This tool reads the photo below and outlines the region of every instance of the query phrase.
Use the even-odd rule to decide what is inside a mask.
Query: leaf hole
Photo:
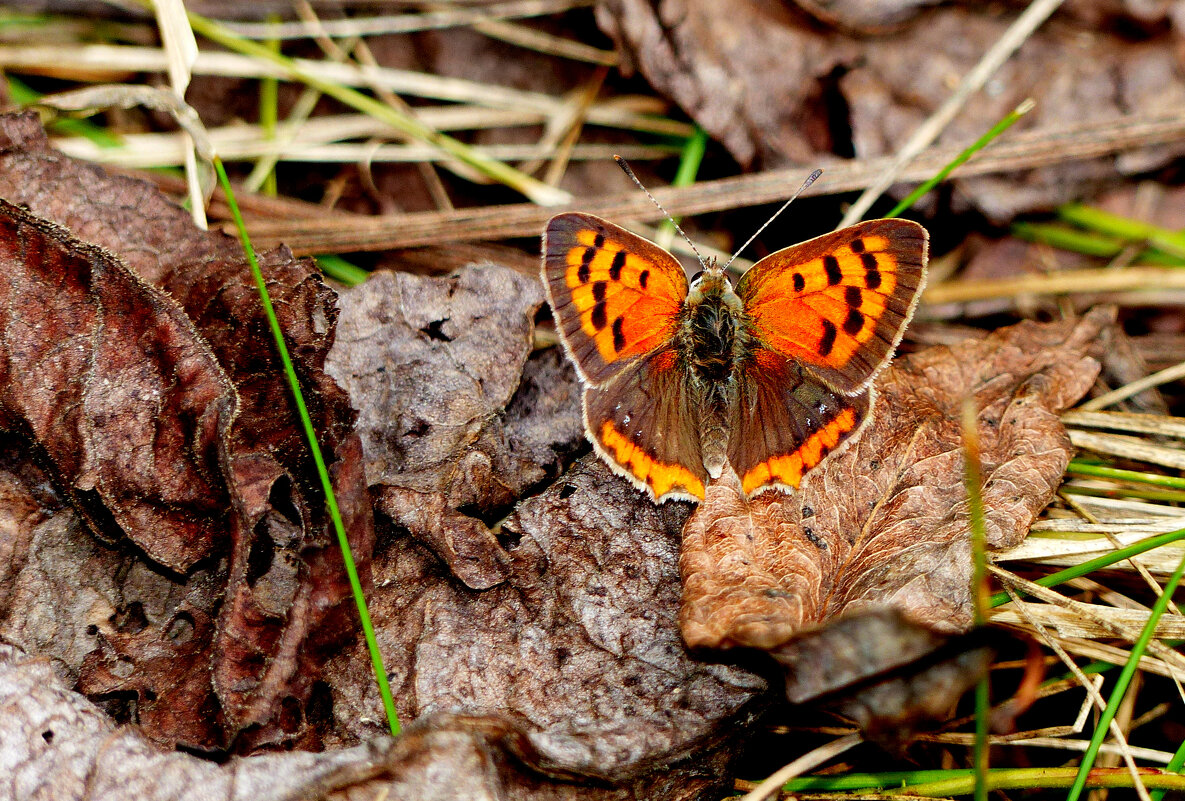
[[[117,630],[121,633],[130,634],[136,634],[148,627],[148,621],[142,603],[137,600],[125,606],[120,606],[112,617],[112,622]]]
[[[443,325],[449,321],[449,317],[444,319],[433,321],[420,328],[420,332],[424,334],[434,341],[445,342],[450,342],[454,339],[443,332]]]
[[[269,571],[273,563],[275,552],[275,545],[272,539],[266,531],[265,526],[261,520],[261,524],[256,526],[255,534],[248,557],[248,566],[246,578],[248,586],[253,587],[257,581]]]

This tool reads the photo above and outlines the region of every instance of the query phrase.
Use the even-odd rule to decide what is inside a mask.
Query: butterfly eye
[[[691,282],[693,285],[697,283],[704,273],[704,271],[699,271],[692,277]]]

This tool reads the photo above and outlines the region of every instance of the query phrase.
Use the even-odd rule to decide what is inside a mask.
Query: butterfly
[[[562,213],[550,219],[544,233],[541,275],[563,345],[583,382],[583,426],[598,455],[616,472],[660,502],[672,499],[703,500],[708,480],[719,478],[727,464],[735,470],[747,497],[769,490],[794,491],[807,473],[852,440],[868,420],[874,403],[873,378],[888,363],[912,315],[924,284],[929,234],[920,224],[900,219],[870,220],[775,252],[758,261],[733,286],[725,269],[710,259],[689,283],[681,264],[663,248],[612,223],[585,213]]]

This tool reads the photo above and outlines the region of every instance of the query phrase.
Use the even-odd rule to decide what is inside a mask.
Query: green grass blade
[[[1153,606],[1149,618],[1134,645],[1112,692],[1107,705],[1100,717],[1066,801],[1077,801],[1085,787],[1087,779],[1104,739],[1124,697],[1141,659],[1153,637],[1158,622],[1165,611],[1185,572],[1185,558],[1183,558]]]
[[[369,278],[369,272],[336,255],[317,255],[315,259],[319,268],[329,277],[348,286],[354,286],[363,282]]]
[[[1173,757],[1166,766],[1165,770],[1171,772],[1181,774],[1185,768],[1185,740],[1179,746]],[[1162,801],[1166,793],[1162,788],[1149,794],[1154,801]]]
[[[1020,222],[1013,224],[1011,231],[1017,238],[1048,245],[1055,248],[1102,258],[1113,258],[1121,254],[1130,243],[1123,239],[1112,235],[1081,230],[1054,223],[1033,223]],[[1138,256],[1139,260],[1142,264],[1164,266],[1185,266],[1185,259],[1157,250],[1146,250]]]
[[[1131,243],[1145,242],[1163,253],[1185,261],[1185,234],[1151,224],[1143,221],[1125,217],[1083,204],[1067,204],[1058,209],[1058,216],[1071,224],[1106,235],[1114,236]]]
[[[1144,539],[1125,547],[1083,563],[1037,579],[1034,583],[1047,587],[1054,587],[1071,579],[1083,576],[1116,563],[1165,545],[1185,539],[1185,528]],[[992,596],[990,605],[993,609],[1010,601],[1008,594],[1001,592]],[[1024,594],[1019,589],[1017,594]]]
[[[544,183],[478,151],[465,144],[426,125],[413,117],[358,91],[324,79],[287,57],[273,51],[263,44],[238,37],[223,26],[203,16],[189,12],[191,26],[195,32],[235,52],[275,64],[290,77],[316,89],[356,110],[369,115],[405,134],[433,146],[491,178],[519,192],[539,205],[556,205],[571,199],[567,192]]]
[[[707,132],[697,125],[694,134],[685,141],[681,154],[679,166],[671,185],[677,187],[691,186],[695,181],[705,153],[708,140]],[[658,232],[657,244],[669,250],[672,241],[675,235],[675,222],[668,220],[663,220],[659,227]]]
[[[293,365],[267,289],[231,186],[220,159],[215,156],[214,165],[239,232],[271,331],[308,441],[326,499],[326,503],[339,543],[348,577],[358,610],[362,627],[381,695],[391,734],[398,737],[400,726],[381,654],[379,650],[358,574],[314,426],[308,414],[299,382]]]
[[[954,159],[935,175],[917,187],[891,210],[885,217],[896,217],[908,209],[935,186],[947,178],[952,171],[967,161],[976,153],[1018,121],[1025,114],[1034,107],[1035,102],[1030,98],[1025,100],[972,144],[957,155]]]
[[[1080,460],[1072,460],[1067,468],[1067,474],[1096,477],[1153,485],[1168,489],[1185,489],[1185,478],[1148,473],[1085,463]]]

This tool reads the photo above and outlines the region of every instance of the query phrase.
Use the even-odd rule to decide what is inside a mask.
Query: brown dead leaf
[[[139,801],[146,798],[174,801],[199,797],[211,801],[285,801],[296,798],[387,798],[396,801],[467,798],[477,801],[629,801],[633,799],[707,800],[721,797],[728,754],[717,751],[701,759],[615,787],[579,785],[553,781],[530,770],[531,748],[518,725],[505,719],[439,714],[409,725],[399,739],[381,738],[364,746],[319,754],[296,752],[233,758],[222,764],[183,753],[162,751],[135,726],[115,727],[102,711],[64,687],[48,661],[28,656],[10,645],[0,645],[0,715],[5,723],[4,751],[0,764],[0,798],[24,798],[33,787],[38,798],[54,801]]]
[[[597,23],[615,41],[625,69],[638,69],[656,89],[671,97],[743,165],[815,164],[843,154],[866,159],[895,153],[908,136],[948,98],[956,86],[1020,13],[979,5],[947,5],[922,11],[886,36],[861,36],[823,28],[781,4],[747,0],[729,3],[696,3],[685,0],[600,0],[596,6]],[[1016,127],[1061,129],[1073,123],[1148,113],[1185,102],[1185,81],[1168,33],[1151,27],[1147,39],[1125,37],[1123,24],[1102,28],[1065,14],[1053,19],[1034,33],[944,131],[938,143],[968,145],[1029,96],[1038,104]],[[1085,193],[1099,180],[1159,167],[1185,151],[1185,146],[1149,148],[1106,159],[1077,160],[1024,173],[956,180],[956,201],[969,202],[997,222],[1005,222],[1021,211],[1050,207]],[[835,6],[835,15],[848,30],[902,17],[911,3],[852,3]],[[833,4],[810,2],[817,16],[827,17]]]
[[[5,272],[0,318],[5,356],[0,381],[0,429],[27,434],[45,452],[64,490],[97,532],[106,532],[108,519],[159,563],[182,572],[212,552],[216,538],[225,530],[228,496],[219,472],[219,445],[235,414],[235,391],[182,309],[142,282],[108,252],[73,239],[63,229],[0,200],[0,268]]]
[[[371,609],[403,720],[445,710],[479,716],[506,716],[520,723],[531,752],[526,764],[547,774],[629,784],[662,767],[712,754],[716,746],[745,727],[760,704],[765,680],[739,667],[700,661],[687,652],[676,631],[678,534],[689,512],[686,504],[653,505],[591,456],[586,456],[545,492],[521,503],[499,529],[509,575],[504,583],[476,593],[451,579],[434,556],[409,536],[389,536],[377,552]],[[333,661],[325,674],[333,689],[333,712],[338,728],[352,738],[370,737],[381,709],[364,650],[358,649]],[[649,797],[675,798],[683,791],[673,784]]]
[[[492,517],[530,489],[558,475],[566,458],[583,445],[579,392],[574,374],[556,348],[528,360],[534,332],[533,318],[544,298],[536,276],[491,264],[469,266],[448,277],[433,277],[378,272],[366,283],[343,292],[338,343],[330,355],[326,368],[357,398],[369,399],[360,412],[359,427],[366,444],[368,480],[374,487],[376,508],[430,546],[470,588],[485,589],[506,579],[498,543],[478,515]]]
[[[349,587],[323,507],[323,498],[247,266],[232,239],[196,230],[186,214],[142,182],[116,177],[53,152],[32,115],[0,116],[0,194],[100,244],[100,250],[17,208],[8,247],[28,241],[57,261],[12,254],[12,275],[30,277],[8,285],[24,321],[41,321],[43,336],[20,336],[22,326],[7,322],[6,362],[41,380],[7,387],[5,426],[33,439],[51,458],[60,482],[97,533],[126,535],[156,561],[186,574],[166,577],[179,586],[161,594],[171,602],[147,606],[134,632],[116,621],[131,607],[111,598],[113,633],[99,625],[99,650],[81,669],[80,684],[97,695],[133,694],[142,712],[157,703],[170,724],[151,733],[163,742],[223,748],[246,729],[236,748],[307,742],[313,731],[305,713],[323,648],[354,633]],[[348,397],[321,368],[334,336],[335,298],[308,261],[296,261],[283,249],[262,256],[261,263],[334,479],[335,489],[364,582],[373,539],[370,501]],[[199,559],[230,556],[214,581],[227,596],[220,607],[193,600],[210,588],[193,584]],[[133,275],[111,252],[125,257],[156,289]],[[204,616],[217,617],[210,644]],[[222,715],[211,734],[211,709]]]
[[[787,697],[793,703],[821,703],[854,720],[867,738],[896,751],[908,744],[917,729],[932,721],[948,718],[960,696],[986,673],[998,650],[998,645],[1010,636],[1002,630],[983,628],[962,635],[948,636],[913,622],[892,607],[879,607],[843,615],[822,626],[802,632],[770,653],[787,671]]]
[[[1057,416],[1088,389],[1100,368],[1091,354],[1101,330],[1113,319],[1113,311],[1098,310],[1079,320],[1044,325],[1026,322],[953,347],[935,347],[897,360],[877,381],[878,399],[873,419],[856,444],[807,477],[797,495],[764,494],[749,503],[728,483],[714,484],[686,526],[681,566],[684,586],[680,624],[689,646],[777,648],[803,629],[854,611],[890,604],[912,621],[949,634],[970,626],[970,550],[962,463],[960,414],[964,398],[973,398],[978,410],[988,547],[1007,547],[1023,539],[1034,517],[1053,496],[1073,449]]]

